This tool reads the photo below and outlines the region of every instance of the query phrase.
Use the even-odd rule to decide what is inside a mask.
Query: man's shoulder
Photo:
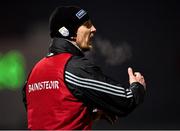
[[[90,60],[86,57],[80,56],[72,56],[70,60],[68,62],[66,66],[66,71],[73,72],[71,73],[79,74],[81,72],[91,73],[96,72],[100,70],[101,69]]]
[[[67,65],[74,67],[83,67],[90,66],[94,66],[94,63],[87,58],[83,56],[72,56],[70,60],[68,61]]]

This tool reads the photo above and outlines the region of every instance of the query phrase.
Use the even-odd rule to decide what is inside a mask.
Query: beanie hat
[[[50,17],[49,23],[50,29],[50,34],[51,38],[57,37],[61,38],[65,38],[70,39],[70,37],[75,36],[78,28],[80,26],[85,22],[89,20],[89,16],[87,12],[83,9],[77,6],[60,6],[62,7],[57,7],[53,12]]]

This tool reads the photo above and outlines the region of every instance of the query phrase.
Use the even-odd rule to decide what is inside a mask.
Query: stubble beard
[[[84,51],[84,52],[89,51],[93,48],[92,43],[90,40],[87,44],[83,44],[85,45],[80,48]]]

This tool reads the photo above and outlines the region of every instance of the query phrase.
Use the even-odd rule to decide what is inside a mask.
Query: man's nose
[[[94,25],[92,25],[91,30],[91,32],[95,33],[96,31],[96,27],[95,29]]]

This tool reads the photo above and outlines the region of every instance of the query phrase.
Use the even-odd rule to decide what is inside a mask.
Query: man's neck
[[[68,41],[81,51],[83,50],[79,47],[75,41],[73,41],[66,39]]]

